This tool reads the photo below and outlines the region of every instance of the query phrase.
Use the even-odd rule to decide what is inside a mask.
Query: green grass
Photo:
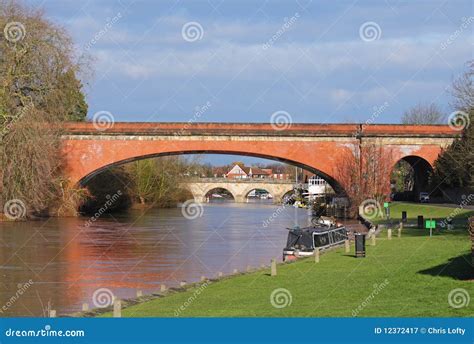
[[[322,255],[320,263],[314,263],[313,259],[301,260],[291,264],[278,265],[278,275],[274,277],[269,276],[269,269],[212,282],[196,296],[195,288],[127,308],[122,311],[122,317],[174,317],[177,309],[194,296],[194,300],[180,313],[182,317],[352,317],[356,312],[359,317],[375,316],[399,317],[472,317],[474,300],[467,306],[457,309],[448,305],[448,295],[454,288],[463,288],[474,299],[474,289],[470,251],[470,243],[466,229],[435,235],[430,239],[426,230],[405,229],[400,239],[394,230],[392,240],[388,240],[386,230],[379,234],[376,246],[367,245],[367,258],[353,258],[353,251],[347,255],[342,247]],[[271,305],[270,296],[276,288],[285,288],[291,293],[292,303],[286,307],[278,309]],[[108,313],[102,316],[112,316]]]
[[[395,223],[401,219],[402,211],[407,211],[407,215],[409,222],[416,223],[418,215],[423,215],[425,219],[430,219],[437,220],[437,222],[445,220],[448,216],[453,218],[455,224],[458,224],[464,226],[469,216],[474,216],[474,210],[445,207],[426,204],[402,202],[392,202],[390,205],[390,216],[393,222]],[[380,223],[385,223],[390,222],[384,219],[384,214],[373,219],[373,222]]]

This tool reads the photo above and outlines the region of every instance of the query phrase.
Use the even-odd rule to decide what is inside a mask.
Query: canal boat
[[[325,219],[320,222],[314,221],[312,226],[303,228],[298,227],[288,228],[289,230],[286,247],[283,250],[283,261],[293,260],[299,257],[305,257],[312,256],[316,248],[323,250],[344,243],[348,238],[347,230],[344,226]]]

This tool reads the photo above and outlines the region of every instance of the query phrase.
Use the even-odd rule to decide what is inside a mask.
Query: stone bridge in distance
[[[285,194],[289,193],[293,190],[295,183],[290,180],[266,179],[239,179],[217,178],[199,178],[197,179],[192,179],[188,181],[182,182],[181,186],[191,192],[195,201],[203,203],[207,201],[207,198],[212,191],[216,189],[226,189],[233,197],[235,202],[240,203],[245,203],[250,192],[257,189],[265,190],[273,196],[273,203],[281,203]]]

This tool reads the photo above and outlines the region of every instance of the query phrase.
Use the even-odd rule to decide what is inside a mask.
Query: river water
[[[62,314],[81,310],[82,303],[88,303],[91,308],[106,302],[111,294],[119,298],[135,297],[138,289],[145,294],[159,290],[161,284],[177,287],[182,280],[191,283],[199,280],[201,276],[214,277],[220,272],[230,274],[235,268],[243,272],[248,266],[257,267],[263,264],[269,265],[271,258],[282,259],[282,250],[286,242],[287,227],[308,225],[310,218],[307,210],[279,206],[263,201],[243,204],[224,202],[206,204],[193,218],[183,216],[182,208],[167,209],[133,210],[120,215],[104,216],[91,223],[89,218],[53,218],[43,221],[0,223],[0,316],[43,316],[48,306]]]

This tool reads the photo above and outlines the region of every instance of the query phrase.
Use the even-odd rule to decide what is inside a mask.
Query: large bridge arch
[[[65,172],[72,184],[83,184],[92,176],[109,167],[140,159],[170,155],[206,153],[242,155],[271,159],[301,167],[325,178],[337,192],[342,191],[340,185],[336,179],[338,159],[347,153],[356,151],[365,144],[377,143],[394,153],[393,163],[406,156],[419,156],[432,165],[444,146],[448,146],[460,133],[446,126],[371,125],[367,126],[356,124],[293,124],[285,130],[276,130],[270,124],[246,123],[117,123],[105,130],[97,130],[92,123],[71,123],[65,125],[65,133],[62,138],[65,161]]]

